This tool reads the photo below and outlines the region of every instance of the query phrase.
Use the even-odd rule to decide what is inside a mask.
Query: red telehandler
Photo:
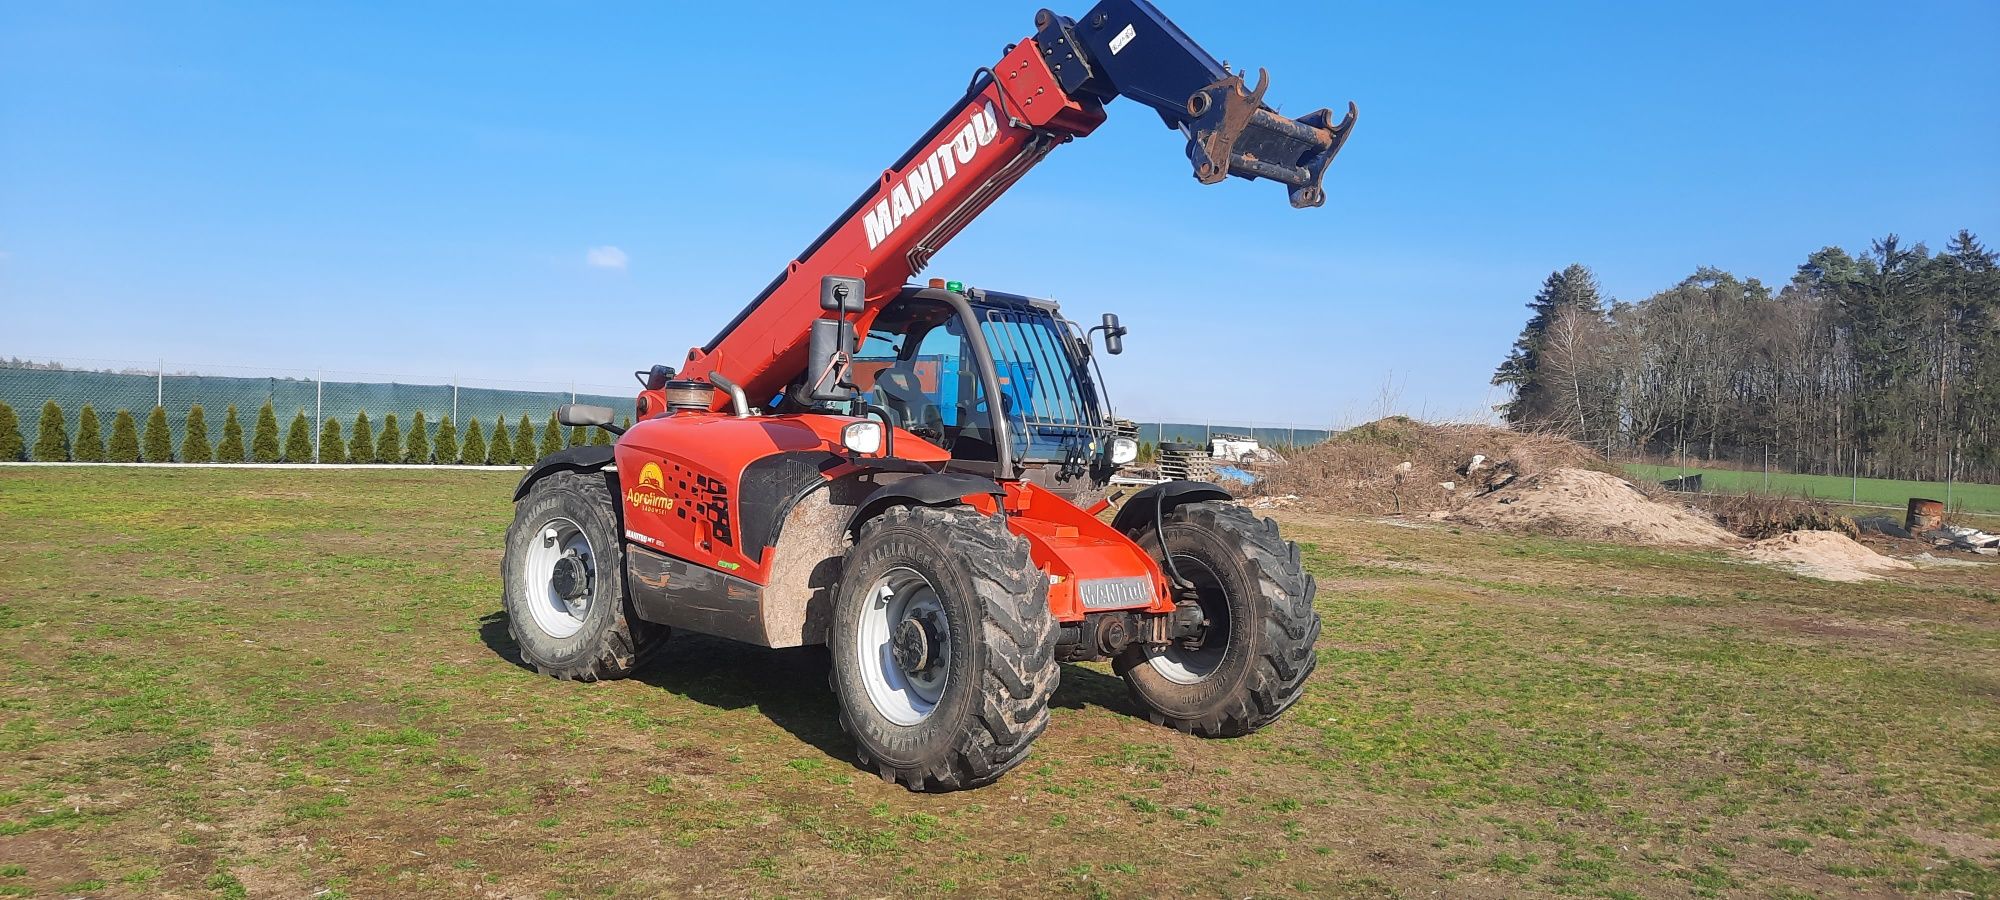
[[[1107,481],[1139,448],[1112,420],[1092,347],[1119,354],[1126,330],[1112,314],[1087,330],[1062,317],[1054,302],[942,281],[906,286],[933,254],[1057,146],[1092,133],[1118,96],[1148,106],[1186,139],[1186,152],[1202,184],[1233,176],[1282,182],[1295,208],[1323,204],[1322,176],[1352,131],[1355,109],[1286,118],[1263,103],[1264,73],[1253,88],[1216,61],[1145,0],[1104,0],[1078,20],[1040,11],[1033,33],[977,72],[960,100],[706,345],[691,350],[681,366],[641,370],[635,425],[620,431],[609,407],[564,406],[561,421],[614,431],[614,446],[577,446],[541,459],[520,481],[503,564],[509,625],[526,662],[559,679],[596,680],[627,676],[677,628],[772,648],[828,644],[841,720],[864,766],[913,790],[948,791],[987,784],[1021,762],[1046,725],[1061,661],[1109,660],[1152,721],[1205,737],[1243,736],[1269,723],[1296,701],[1315,664],[1314,584],[1295,546],[1212,484],[1168,481],[1136,492],[1105,522]]]

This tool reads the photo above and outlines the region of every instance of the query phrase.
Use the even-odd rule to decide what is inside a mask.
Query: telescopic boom
[[[1292,120],[1262,102],[1268,79],[1261,69],[1254,87],[1221,65],[1146,0],[1104,0],[1078,20],[1039,11],[1034,35],[1010,47],[998,62],[975,73],[965,95],[705,346],[692,349],[680,377],[734,383],[759,404],[791,385],[802,374],[812,322],[822,317],[821,278],[832,275],[862,278],[866,303],[852,318],[860,331],[943,246],[1058,145],[1091,133],[1105,119],[1104,104],[1121,96],[1153,108],[1169,128],[1182,132],[1195,178],[1206,185],[1234,176],[1284,183],[1294,208],[1322,206],[1324,173],[1351,133],[1357,113],[1352,102],[1338,123],[1325,107]]]

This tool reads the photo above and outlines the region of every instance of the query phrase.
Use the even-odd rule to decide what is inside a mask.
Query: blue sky
[[[6,4],[0,20],[0,355],[102,358],[625,385],[631,371],[705,341],[958,95],[972,71],[1030,32],[1035,3],[834,4]],[[1486,384],[1543,276],[1572,261],[1593,266],[1611,296],[1636,300],[1707,264],[1782,283],[1809,251],[1831,243],[1858,249],[1889,230],[1939,246],[1961,226],[2000,244],[2000,3],[1254,4],[1163,2],[1162,8],[1221,59],[1272,71],[1269,98],[1292,115],[1357,100],[1361,124],[1328,178],[1328,206],[1296,212],[1271,182],[1196,185],[1176,139],[1145,108],[1116,102],[1098,135],[1063,148],[937,257],[927,274],[1060,299],[1074,317],[1119,311],[1133,334],[1107,371],[1122,412],[1144,417],[1316,423],[1359,420],[1385,405],[1433,416],[1476,416],[1498,399]]]

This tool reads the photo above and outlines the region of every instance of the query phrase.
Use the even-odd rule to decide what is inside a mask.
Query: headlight
[[[1135,440],[1121,437],[1113,439],[1110,444],[1109,458],[1112,465],[1121,466],[1134,462],[1138,456],[1139,447]]]
[[[883,442],[883,427],[880,422],[868,421],[850,423],[842,429],[842,443],[848,450],[861,455],[873,454],[879,451]]]

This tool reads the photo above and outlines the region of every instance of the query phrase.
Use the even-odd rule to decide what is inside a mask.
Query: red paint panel
[[[1050,606],[1057,620],[1067,622],[1081,621],[1085,614],[1075,586],[1078,580],[1139,576],[1147,576],[1154,586],[1154,601],[1144,611],[1169,614],[1175,607],[1159,565],[1129,538],[1055,494],[1030,482],[1012,482],[1005,484],[1009,529],[1030,542],[1031,556],[1038,568],[1059,579],[1050,586]]]
[[[869,308],[858,317],[862,329],[936,251],[1067,136],[1086,135],[1105,118],[1097,101],[1065,97],[1046,67],[1033,40],[1023,40],[993,66],[995,79],[948,118],[940,132],[919,147],[903,167],[883,172],[868,202],[805,259],[791,261],[781,282],[709,352],[692,349],[680,377],[697,379],[717,370],[741,386],[751,398],[767,398],[784,389],[803,370],[810,323],[823,315],[818,303],[822,275],[863,277]]]
[[[849,456],[840,443],[841,428],[860,419],[826,415],[798,415],[740,418],[714,413],[685,413],[640,421],[621,437],[614,450],[628,537],[647,547],[710,568],[718,568],[761,585],[766,582],[766,569],[757,560],[761,547],[744,548],[737,499],[747,465],[774,454],[799,451],[826,451]],[[912,433],[898,429],[893,437],[897,457],[930,464],[942,463],[949,454]]]

